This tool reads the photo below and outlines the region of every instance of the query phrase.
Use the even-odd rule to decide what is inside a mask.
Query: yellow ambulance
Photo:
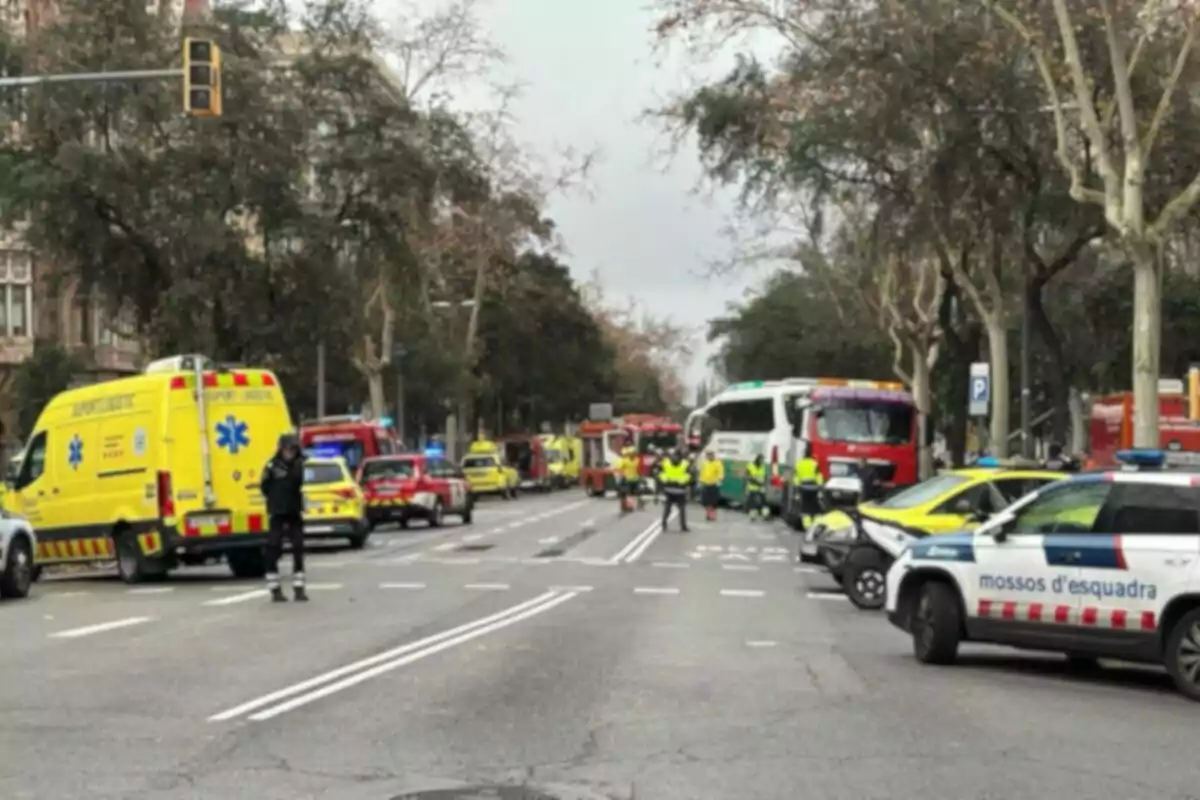
[[[518,490],[519,478],[517,471],[503,461],[501,450],[495,442],[488,440],[478,440],[469,445],[468,454],[461,460],[461,465],[473,495],[498,494],[505,499],[516,498]]]
[[[260,487],[262,469],[275,451],[279,436],[294,428],[276,375],[264,369],[221,369],[204,357],[188,355],[155,361],[144,374],[68,390],[54,397],[38,418],[5,504],[8,509],[27,518],[38,533],[38,566],[116,558],[120,577],[129,584],[160,576],[180,565],[196,565],[224,557],[236,577],[258,577],[265,573],[266,510]]]

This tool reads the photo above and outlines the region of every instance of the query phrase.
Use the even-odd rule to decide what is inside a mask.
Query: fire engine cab
[[[682,444],[683,426],[670,418],[649,414],[629,414],[624,416],[602,421],[586,421],[581,423],[579,434],[583,442],[583,461],[580,473],[580,483],[590,495],[599,496],[614,488],[613,468],[623,448],[627,446],[635,447],[641,463],[640,468],[642,476],[649,475],[654,450],[666,451]]]

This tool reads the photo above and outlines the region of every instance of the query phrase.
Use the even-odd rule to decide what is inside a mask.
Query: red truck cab
[[[356,472],[365,459],[399,453],[401,448],[392,429],[378,422],[366,421],[356,416],[327,417],[305,422],[300,429],[301,446],[313,456],[342,458],[351,472]]]

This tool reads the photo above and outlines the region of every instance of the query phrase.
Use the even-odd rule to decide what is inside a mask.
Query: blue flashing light
[[[1116,460],[1127,467],[1152,469],[1163,467],[1166,461],[1166,454],[1162,449],[1134,449],[1118,451],[1115,456]]]
[[[343,454],[341,449],[336,446],[318,446],[308,448],[306,452],[307,456],[315,458],[335,458],[342,457]]]
[[[425,447],[424,454],[427,458],[441,458],[445,456],[445,448],[434,446]]]
[[[378,424],[382,427],[386,427],[388,428],[393,427],[394,423],[392,417],[388,416],[379,419]]]
[[[977,460],[975,464],[976,467],[986,468],[988,467],[997,468],[1002,466],[1000,461],[998,458],[991,456],[987,456]]]

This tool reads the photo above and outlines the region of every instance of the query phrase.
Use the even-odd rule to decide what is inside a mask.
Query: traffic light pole
[[[111,82],[179,78],[184,77],[184,70],[180,68],[169,69],[71,73],[63,74],[33,75],[10,77],[0,77],[0,88],[19,88],[47,84],[57,84],[83,82]]]

